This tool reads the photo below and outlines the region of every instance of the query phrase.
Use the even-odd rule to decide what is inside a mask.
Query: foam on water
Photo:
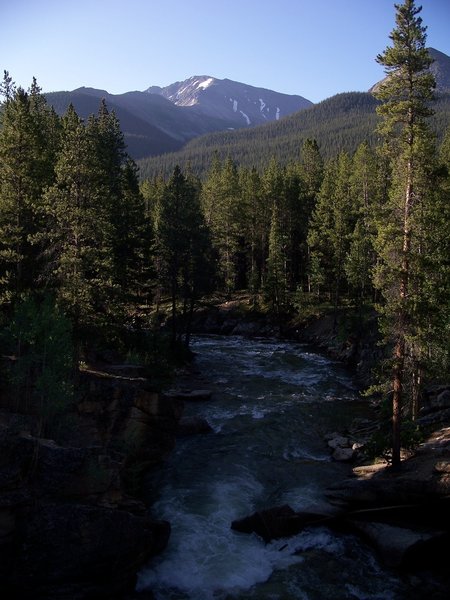
[[[152,568],[141,572],[137,590],[152,589],[158,598],[168,598],[167,593],[169,589],[183,591],[186,597],[195,600],[205,600],[222,597],[221,592],[228,594],[250,589],[256,584],[266,582],[274,571],[286,569],[291,566],[303,562],[301,553],[312,549],[337,554],[341,551],[342,544],[326,530],[305,531],[298,535],[287,539],[280,539],[267,544],[254,535],[239,534],[230,530],[229,522],[223,523],[220,515],[213,515],[208,518],[185,514],[182,518],[181,528],[176,532],[163,558],[154,562]]]
[[[314,483],[300,487],[294,487],[284,492],[281,499],[282,503],[287,504],[295,511],[302,511],[328,514],[330,507],[325,501],[320,499],[320,491]]]
[[[167,498],[168,490],[164,493],[165,500],[154,506],[154,511],[172,523],[172,533],[169,545],[164,555],[152,562],[152,568],[141,572],[137,590],[151,589],[158,593],[171,588],[181,590],[190,598],[201,600],[216,597],[219,590],[228,591],[247,589],[269,578],[274,569],[285,568],[302,560],[295,552],[297,547],[293,539],[265,545],[258,536],[236,533],[230,529],[230,521],[246,513],[262,490],[258,481],[248,475],[240,478],[231,478],[227,481],[214,484],[208,492],[203,495],[203,502],[191,502],[192,490],[177,490],[169,502]],[[195,510],[187,510],[190,504],[195,505]]]
[[[348,591],[350,597],[356,600],[394,600],[396,596],[394,592],[391,592],[387,590],[380,592],[369,593],[362,590],[357,586],[351,584],[347,584],[346,587]]]
[[[286,448],[283,454],[283,458],[288,461],[293,460],[306,460],[322,462],[330,462],[331,460],[329,453],[315,453],[308,450],[304,448],[296,447],[298,448]]]

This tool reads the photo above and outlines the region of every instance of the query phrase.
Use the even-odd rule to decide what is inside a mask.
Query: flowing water
[[[350,535],[336,534],[325,528],[309,528],[294,537],[265,544],[258,536],[239,533],[230,529],[231,522],[261,509],[288,504],[294,509],[320,511],[326,487],[347,475],[349,467],[332,461],[323,439],[324,434],[344,427],[355,418],[367,416],[367,406],[360,401],[347,372],[339,365],[299,344],[272,340],[251,340],[235,337],[207,336],[196,338],[193,343],[199,369],[211,382],[215,391],[212,401],[187,404],[185,415],[205,417],[215,433],[181,439],[167,464],[152,476],[151,486],[155,491],[152,512],[155,517],[171,521],[172,533],[167,550],[139,574],[138,590],[152,589],[157,600],[221,600],[232,599],[273,600],[343,600],[347,599],[394,600],[412,598],[408,584],[379,565],[371,550]]]

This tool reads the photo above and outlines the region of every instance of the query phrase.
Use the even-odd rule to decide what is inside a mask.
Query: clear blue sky
[[[28,87],[34,75],[44,91],[70,90],[84,85],[104,89],[112,93],[146,89],[150,85],[165,85],[195,75],[209,75],[219,78],[227,78],[286,93],[299,94],[315,102],[344,91],[365,91],[383,76],[383,71],[375,62],[375,56],[389,44],[389,34],[395,26],[394,2],[390,0],[0,0],[0,69],[9,71],[16,83]],[[450,0],[417,0],[423,7],[421,16],[428,27],[428,45],[450,55]]]

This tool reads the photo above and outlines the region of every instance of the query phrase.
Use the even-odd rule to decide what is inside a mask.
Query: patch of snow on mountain
[[[259,100],[260,104],[260,111],[262,112],[264,108],[266,105],[267,104],[263,101],[264,100],[260,98]]]
[[[280,109],[281,108],[277,107],[276,114],[276,120],[279,120],[280,116]]]
[[[189,87],[190,86],[185,86],[182,88],[177,92],[175,97],[178,99],[179,98],[184,94]],[[171,98],[175,95],[173,95],[169,97]]]
[[[247,114],[245,114],[241,109],[240,112],[245,119],[246,119],[247,125],[250,125],[251,123],[250,119]]]
[[[233,103],[233,111],[236,112],[237,112],[238,102],[239,101],[234,100]]]
[[[198,84],[197,87],[200,88],[205,89],[210,86],[213,82],[214,81],[213,78],[209,78],[204,81]]]

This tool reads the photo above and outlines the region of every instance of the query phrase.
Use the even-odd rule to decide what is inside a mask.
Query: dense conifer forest
[[[223,160],[229,156],[241,167],[255,167],[260,171],[268,166],[269,162],[274,158],[283,166],[294,160],[300,160],[302,146],[306,139],[313,139],[317,141],[323,158],[327,160],[332,158],[342,151],[353,153],[363,141],[375,147],[381,140],[376,128],[379,119],[376,113],[377,100],[371,93],[350,92],[336,95],[300,112],[276,122],[250,129],[209,134],[195,139],[188,143],[179,152],[167,153],[138,161],[141,178],[146,179],[161,175],[168,178],[176,165],[189,170],[204,179],[215,154]],[[434,105],[434,114],[430,120],[431,129],[436,133],[438,141],[442,141],[443,135],[450,121],[450,95],[446,93],[436,94]]]
[[[149,365],[188,345],[196,302],[207,294],[247,291],[254,307],[282,319],[302,319],[318,309],[337,312],[344,306],[354,314],[355,331],[360,333],[368,310],[377,309],[386,346],[396,348],[393,359],[380,366],[378,392],[389,398],[394,368],[397,408],[403,393],[403,412],[414,419],[423,386],[448,370],[450,135],[447,98],[432,102],[433,77],[426,70],[429,64],[424,33],[412,2],[406,2],[403,18],[415,28],[415,38],[407,42],[394,36],[393,47],[377,58],[392,75],[376,94],[341,94],[299,114],[257,130],[215,134],[189,143],[180,159],[184,167],[172,166],[172,155],[141,166],[141,183],[136,165],[127,154],[118,120],[103,100],[97,113],[83,123],[71,105],[62,118],[49,107],[35,79],[28,91],[16,86],[6,71],[3,79],[0,139],[0,318],[2,355],[14,358],[11,384],[45,407],[45,416],[56,414],[73,391],[78,364],[102,349],[113,347],[124,355],[138,356]],[[414,64],[404,60],[405,43],[418,59]],[[160,335],[160,324],[165,318],[170,325],[167,337]],[[153,175],[170,167],[168,177]],[[438,139],[432,133],[433,127],[441,131]],[[207,169],[201,180],[196,174]]]

